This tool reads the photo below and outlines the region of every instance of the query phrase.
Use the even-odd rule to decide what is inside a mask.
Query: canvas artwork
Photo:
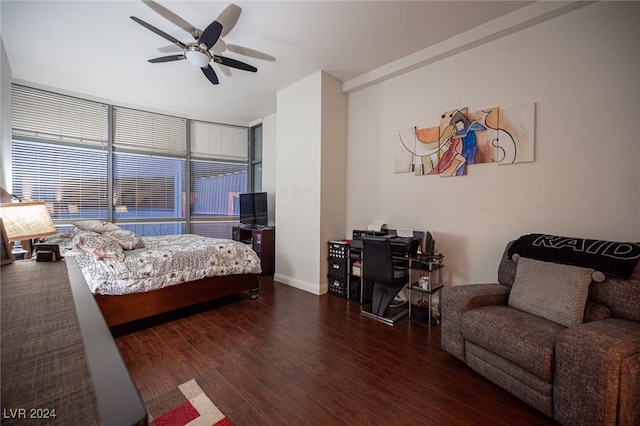
[[[428,174],[438,166],[441,155],[441,144],[439,140],[440,131],[439,127],[434,127],[426,129],[418,129],[414,127],[401,130],[398,133],[398,139],[396,147],[395,168],[395,173],[412,172],[418,175]]]
[[[501,109],[500,123],[498,139],[499,143],[497,147],[496,160],[501,165],[535,161],[534,160],[535,102]]]
[[[534,153],[535,103],[506,108],[494,107],[471,112],[466,108],[450,110],[441,115],[439,125],[421,129],[417,127],[402,129],[397,132],[398,138],[396,142],[394,172],[399,173],[409,172],[419,175],[461,176],[466,174],[470,165],[483,163],[513,164],[522,162],[533,161]]]

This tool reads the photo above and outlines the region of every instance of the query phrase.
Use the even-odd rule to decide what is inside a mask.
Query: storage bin
[[[346,297],[346,276],[341,276],[328,274],[328,292],[335,295]]]
[[[328,246],[328,251],[329,257],[336,258],[346,258],[348,255],[348,250],[349,244],[344,241],[329,241]]]
[[[347,259],[343,259],[329,258],[328,261],[328,273],[332,275],[347,275]]]

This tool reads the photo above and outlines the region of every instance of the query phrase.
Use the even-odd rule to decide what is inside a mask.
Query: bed
[[[259,256],[248,245],[232,240],[210,238],[191,234],[156,237],[142,237],[108,222],[96,221],[75,222],[76,228],[69,233],[48,237],[43,243],[58,244],[67,260],[69,270],[77,268],[94,296],[108,326],[113,326],[226,296],[247,291],[253,299],[258,296],[258,277],[261,271]]]

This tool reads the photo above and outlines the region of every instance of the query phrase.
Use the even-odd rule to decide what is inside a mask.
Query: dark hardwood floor
[[[360,314],[360,305],[332,295],[316,296],[268,279],[261,279],[261,293],[258,299],[250,300],[248,294],[234,296],[202,306],[115,328],[116,343],[143,399],[148,400],[194,378],[218,407],[236,426],[264,424],[285,425],[329,425],[334,424],[367,425],[550,425],[554,422],[480,376],[440,348],[440,326],[430,328],[403,318],[392,327]]]

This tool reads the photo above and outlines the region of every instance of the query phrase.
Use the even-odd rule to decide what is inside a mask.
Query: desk
[[[39,419],[46,424],[119,425],[147,424],[146,411],[99,310],[73,258],[57,262],[36,262],[32,260],[22,260],[3,266],[0,272],[1,311],[1,377],[2,424],[21,424]]]
[[[432,311],[433,298],[442,290],[442,261],[444,257],[442,254],[431,254],[418,257],[409,254],[414,252],[414,248],[419,247],[420,238],[397,238],[389,237],[391,241],[397,240],[396,249],[401,248],[393,253],[394,264],[407,268],[409,275],[409,283],[406,288],[409,292],[409,307],[408,312],[410,318],[418,317],[413,312],[413,298],[414,292],[419,295],[421,301],[426,295],[427,301],[425,321],[430,327],[438,323],[439,315],[434,315]],[[371,296],[371,285],[362,278],[362,259],[362,238],[371,234],[367,231],[353,231],[354,240],[350,241],[329,241],[328,272],[329,292],[339,295],[358,302],[363,305],[369,303]],[[413,276],[416,272],[429,278],[427,288],[422,288],[418,280],[414,280]],[[430,233],[427,246],[433,248],[433,240]],[[403,315],[400,310],[397,317],[393,315],[393,321]],[[406,253],[398,256],[398,251]],[[436,281],[434,272],[438,272]],[[422,233],[414,231],[414,235]]]

